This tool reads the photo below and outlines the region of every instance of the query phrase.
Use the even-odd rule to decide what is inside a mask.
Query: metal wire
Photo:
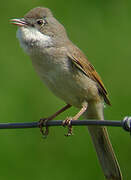
[[[98,120],[72,120],[71,123],[72,126],[80,126],[91,125],[108,126],[117,127],[121,127],[126,131],[131,132],[131,117],[125,117],[124,120],[120,121],[110,120],[100,120],[102,121]],[[39,126],[39,122],[25,122],[27,123],[23,122],[25,123],[0,123],[0,129],[12,129],[29,128],[38,128]],[[63,120],[51,120],[53,121],[48,121],[46,124],[46,126],[62,126],[63,124]],[[43,126],[45,126],[44,124]]]

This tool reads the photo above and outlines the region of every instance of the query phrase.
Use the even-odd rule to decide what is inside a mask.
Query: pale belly
[[[35,69],[39,75],[42,80],[55,95],[63,100],[67,103],[79,108],[81,107],[83,103],[87,102],[94,99],[98,96],[98,91],[95,83],[75,67],[72,67],[68,60],[64,59],[63,60],[63,64],[61,59],[61,63],[46,63],[46,60],[41,60],[39,64],[34,58],[33,60],[33,65]]]

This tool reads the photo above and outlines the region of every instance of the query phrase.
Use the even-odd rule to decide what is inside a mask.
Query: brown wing
[[[82,52],[78,49],[75,49],[78,51],[73,51],[76,53],[70,54],[72,53],[68,54],[68,56],[77,67],[85,73],[83,74],[85,74],[98,84],[98,88],[99,92],[103,97],[106,104],[107,103],[109,105],[111,105],[109,100],[107,96],[107,90],[106,90],[102,81],[100,77],[93,66],[87,59]]]

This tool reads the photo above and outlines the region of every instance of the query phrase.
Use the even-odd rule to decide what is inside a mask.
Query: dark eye
[[[38,19],[40,20],[37,20],[37,24],[40,25],[42,25],[44,23],[42,19]]]

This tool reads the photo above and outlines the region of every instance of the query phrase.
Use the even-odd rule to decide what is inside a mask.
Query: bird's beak
[[[15,25],[20,26],[24,26],[29,24],[24,20],[26,19],[23,18],[21,19],[11,19],[10,22]]]

